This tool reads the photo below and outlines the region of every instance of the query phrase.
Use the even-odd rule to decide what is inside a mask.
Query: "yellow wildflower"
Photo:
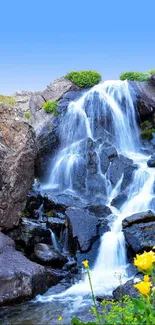
[[[62,317],[61,315],[58,319],[58,321],[62,321]]]
[[[155,253],[153,251],[147,252],[144,251],[144,253],[140,255],[137,254],[135,258],[134,259],[134,265],[143,270],[146,270],[151,268],[153,263],[155,262]]]
[[[83,264],[85,268],[89,268],[88,260],[85,260],[81,263]]]
[[[134,287],[139,290],[139,291],[142,295],[146,295],[146,296],[148,295],[150,291],[150,286],[151,288],[152,284],[153,283],[149,282],[142,281],[142,282],[135,284]]]
[[[144,282],[149,282],[150,281],[150,277],[148,275],[144,275]]]

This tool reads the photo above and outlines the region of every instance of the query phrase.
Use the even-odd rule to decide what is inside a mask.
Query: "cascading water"
[[[51,173],[48,184],[44,185],[42,189],[55,189],[59,192],[70,190],[79,194],[85,195],[89,189],[88,172],[83,172],[84,181],[81,185],[82,189],[76,188],[76,178],[78,174],[81,175],[81,171],[86,164],[88,145],[87,138],[91,139],[95,143],[101,138],[100,144],[107,142],[111,144],[116,148],[118,155],[122,154],[131,159],[138,167],[134,174],[132,182],[128,187],[128,199],[119,210],[111,206],[111,201],[120,191],[123,175],[114,188],[109,180],[108,171],[103,175],[100,165],[100,145],[96,145],[95,150],[98,161],[98,168],[97,172],[102,178],[106,187],[107,203],[110,207],[113,213],[112,219],[109,223],[110,227],[110,231],[104,234],[101,239],[101,243],[97,258],[94,267],[91,271],[91,276],[95,294],[111,294],[113,289],[119,284],[117,272],[125,271],[127,266],[124,235],[121,230],[122,220],[127,216],[151,208],[152,200],[155,197],[153,193],[153,187],[155,176],[155,171],[147,166],[148,156],[141,153],[141,146],[139,138],[139,132],[136,120],[136,113],[127,81],[108,81],[96,86],[86,93],[78,100],[71,103],[60,127],[61,148],[53,160],[51,168]],[[90,292],[88,281],[86,277],[85,279],[58,296],[53,296],[39,297],[39,301],[50,301],[54,299],[60,299],[65,297],[74,296],[82,297]],[[123,281],[126,281],[127,277],[125,275]]]

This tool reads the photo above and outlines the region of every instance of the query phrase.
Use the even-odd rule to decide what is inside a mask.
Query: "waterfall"
[[[153,186],[155,178],[155,169],[151,169],[147,165],[148,156],[142,154],[136,115],[130,89],[127,81],[108,81],[94,87],[83,95],[80,99],[70,104],[61,124],[60,125],[60,131],[61,147],[52,162],[51,171],[48,184],[43,185],[45,189],[50,188],[57,188],[61,192],[67,190],[77,191],[75,186],[76,174],[80,174],[81,170],[85,164],[87,153],[87,146],[86,139],[90,139],[97,144],[97,139],[102,139],[102,143],[107,140],[108,134],[108,142],[116,148],[118,154],[122,154],[131,159],[138,167],[134,173],[133,180],[127,189],[128,197],[126,201],[119,210],[111,206],[111,201],[120,191],[123,175],[114,188],[109,182],[108,173],[102,175],[108,189],[107,194],[107,203],[111,209],[115,217],[110,221],[110,230],[102,236],[100,246],[94,267],[91,271],[91,276],[95,294],[111,294],[114,288],[119,285],[118,272],[127,273],[127,263],[124,236],[122,230],[122,221],[125,217],[137,212],[143,211],[151,208],[151,201],[155,196],[153,193]],[[71,287],[64,293],[59,295],[59,297],[80,295],[82,296],[90,292],[88,280],[86,275],[85,279]],[[88,173],[84,174],[83,191],[87,191]],[[39,298],[40,301],[49,301],[53,299],[53,296]],[[100,148],[96,146],[96,154],[98,158],[100,167],[100,158],[99,154]],[[123,275],[123,281],[127,281],[128,275]],[[98,168],[98,173],[101,174],[101,168]]]

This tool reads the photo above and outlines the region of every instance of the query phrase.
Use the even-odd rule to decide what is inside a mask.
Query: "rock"
[[[43,199],[40,193],[41,192],[31,191],[33,190],[29,191],[27,198],[26,209],[31,215],[31,217],[34,217],[34,210],[40,209],[39,208],[43,202]]]
[[[128,158],[123,156],[124,155],[119,155],[118,157],[114,157],[110,166],[108,170],[108,175],[111,182],[114,186],[115,186],[120,179],[122,175],[124,172],[125,168],[129,165],[131,165],[133,161],[132,160]]]
[[[35,138],[34,133],[31,126],[25,122],[17,120],[12,114],[12,107],[0,105],[0,121],[1,119],[0,128],[0,187],[0,229],[9,229],[18,224],[21,212],[25,206],[27,194],[33,183],[34,177],[35,148]]]
[[[107,174],[106,173],[109,167],[110,163],[109,158],[108,160],[108,156],[105,152],[105,149],[103,148],[101,149],[100,150],[100,162],[101,170],[103,174]],[[109,154],[113,156],[113,151],[111,151],[111,154],[109,150]]]
[[[126,167],[125,166],[123,178],[121,186],[121,190],[124,191],[132,182],[134,175],[135,171],[138,169],[138,165],[134,164],[130,165]]]
[[[62,254],[58,251],[52,247],[46,244],[40,243],[39,243],[35,245],[34,250],[35,257],[39,263],[43,264],[44,265],[49,265],[53,267],[62,268],[65,263],[67,262],[67,258]]]
[[[63,95],[63,98],[69,100],[70,101],[74,101],[78,99],[83,95],[85,91],[79,90],[71,90],[73,91],[69,91]]]
[[[119,300],[121,299],[121,295],[122,296],[128,295],[133,298],[137,298],[139,295],[139,293],[137,289],[133,286],[135,282],[133,281],[135,280],[130,280],[128,281],[124,284],[119,286],[113,291],[113,295],[114,299],[118,301]]]
[[[36,93],[31,95],[29,102],[29,107],[31,114],[32,112],[33,117],[35,117],[37,111],[41,110],[44,104],[45,104],[45,100],[42,95],[41,92],[40,93]]]
[[[63,98],[63,99],[60,100],[57,107],[57,111],[60,113],[64,113],[62,112],[66,111],[67,107],[68,109],[69,101],[68,100]]]
[[[80,89],[76,86],[69,80],[64,77],[61,78],[56,80],[48,85],[47,87],[42,93],[43,98],[47,101],[51,100],[54,101],[61,99],[65,93],[71,90]]]
[[[60,194],[56,196],[50,195],[50,192],[47,192],[48,196],[47,200],[45,197],[44,202],[45,211],[46,209],[49,210],[54,209],[60,211],[60,212],[64,212],[66,209],[67,208],[71,206],[74,207],[82,208],[86,207],[86,202],[77,196],[75,196],[67,194]]]
[[[92,245],[99,237],[98,233],[98,229],[99,222],[95,215],[86,209],[79,208],[75,208],[71,207],[66,210],[66,215],[68,216],[70,224],[71,224],[73,239],[77,241],[79,248],[81,252],[85,252],[89,251]]]
[[[133,225],[134,224],[145,223],[155,221],[155,215],[154,211],[150,210],[147,210],[147,211],[136,213],[130,216],[129,216],[122,221],[122,223],[123,229],[124,229]]]
[[[120,208],[127,199],[128,197],[126,192],[122,192],[119,194],[112,200],[111,205],[117,208],[117,209],[121,209]]]
[[[150,77],[149,82],[151,85],[155,86],[155,74],[154,74]]]
[[[46,223],[42,223],[35,221],[32,219],[23,218],[19,226],[16,228],[6,233],[15,241],[16,245],[20,250],[23,248],[27,255],[30,256],[34,249],[34,245],[38,243],[42,243],[51,244],[51,234],[50,230],[46,228]]]
[[[145,250],[150,250],[154,246],[155,240],[155,222],[153,221],[154,222],[149,222],[134,224],[129,227],[128,227],[123,230],[125,237],[126,241],[135,253],[140,253],[144,251]]]
[[[101,220],[107,218],[107,215],[108,217],[111,213],[112,215],[112,212],[110,208],[108,206],[104,205],[91,205],[89,206],[88,207],[89,211],[94,213],[97,218],[99,218],[99,220]]]
[[[154,92],[155,94],[154,87],[154,86],[150,78],[148,82],[129,82],[130,86],[132,86],[134,90],[133,95],[134,95],[133,98],[135,102],[136,106],[137,111],[138,110],[141,120],[141,121],[145,121],[149,116],[152,116],[155,110],[155,97]]]
[[[153,154],[149,160],[147,162],[148,167],[155,167],[155,154]]]
[[[26,119],[25,118],[25,113],[28,112],[29,112],[30,106],[31,97],[33,96],[35,97],[40,96],[39,93],[40,92],[26,91],[16,91],[18,92],[14,93],[12,97],[16,100],[14,107],[14,116],[22,118]],[[46,102],[43,99],[42,97],[43,102]]]
[[[0,234],[0,266],[1,264],[0,271],[0,305],[4,305],[18,301],[21,301],[26,299],[30,299],[37,294],[42,293],[48,288],[46,279],[47,277],[44,267],[30,261],[24,256],[19,252],[14,249],[14,242],[8,237],[1,233]]]
[[[100,151],[105,153],[110,160],[115,157],[117,156],[117,151],[114,146],[113,146],[107,142],[105,141],[102,145],[100,149]]]

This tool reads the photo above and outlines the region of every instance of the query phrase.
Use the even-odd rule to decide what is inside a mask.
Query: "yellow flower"
[[[143,295],[148,295],[150,291],[150,286],[151,288],[152,284],[153,283],[149,282],[142,281],[142,282],[135,284],[134,287],[139,290],[139,292]]]
[[[62,321],[62,317],[61,315],[58,319],[58,321]]]
[[[144,275],[144,282],[149,282],[150,281],[150,277],[148,275]]]
[[[89,268],[88,260],[85,260],[81,263],[83,264],[85,268]]]
[[[135,258],[134,259],[134,265],[143,270],[146,270],[151,268],[153,263],[155,262],[155,253],[153,251],[147,252],[144,251],[144,253],[140,255],[137,254]]]
[[[154,245],[152,249],[154,249],[155,251],[155,247]]]

